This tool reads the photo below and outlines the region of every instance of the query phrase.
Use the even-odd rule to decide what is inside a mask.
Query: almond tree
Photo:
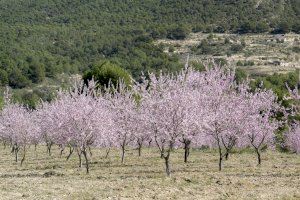
[[[143,128],[148,127],[148,122],[146,121],[147,117],[144,115],[146,114],[138,105],[135,111],[136,113],[136,117],[133,124],[132,125],[134,135],[133,133],[133,135],[135,139],[138,151],[138,155],[140,158],[141,154],[142,148],[150,139],[150,136],[148,132]]]
[[[109,109],[112,114],[113,118],[114,128],[113,141],[114,141],[113,145],[121,148],[121,162],[124,163],[126,148],[134,139],[134,132],[136,131],[137,115],[137,103],[134,95],[132,91],[128,88],[126,86],[121,80],[116,88],[112,85],[106,91],[105,97],[109,102]]]
[[[41,127],[40,131],[42,132],[40,134],[42,137],[44,145],[45,143],[47,148],[47,152],[51,157],[51,149],[54,144],[56,144],[62,148],[66,145],[67,145],[67,140],[69,139],[64,137],[67,136],[64,134],[62,129],[63,121],[62,119],[67,119],[68,117],[66,112],[62,109],[63,105],[61,105],[62,101],[54,100],[51,103],[47,102],[42,102],[40,106],[38,107],[36,112],[38,117],[37,121],[40,127]]]
[[[86,172],[89,173],[89,163],[87,151],[92,145],[99,145],[101,139],[106,137],[107,132],[110,132],[112,124],[111,115],[107,107],[106,100],[101,97],[97,97],[90,83],[89,87],[85,87],[81,84],[76,86],[69,91],[60,91],[58,97],[48,105],[41,108],[41,112],[45,112],[44,126],[47,132],[52,132],[55,143],[61,146],[73,145],[78,154],[80,166],[81,166],[81,155],[84,156],[86,168]],[[51,126],[57,127],[55,129]]]
[[[293,124],[286,135],[286,144],[289,148],[292,151],[298,154],[300,154],[300,125],[298,124]]]
[[[300,126],[299,121],[295,121],[297,120],[293,121],[290,127],[288,132],[286,134],[286,140],[285,142],[286,144],[290,149],[291,150],[299,154],[300,152]],[[295,101],[295,104],[293,108],[294,113],[291,114],[297,113],[295,114],[299,114],[300,110],[300,99],[299,88],[296,86],[294,90],[292,90],[287,86],[290,95],[286,98],[289,99],[291,99]],[[300,80],[300,75],[299,77],[299,82]]]
[[[0,118],[0,122],[1,126],[0,131],[1,138],[5,140],[10,143],[11,143],[12,147],[12,151],[15,155],[15,161],[18,162],[18,155],[20,149],[23,153],[20,165],[22,165],[25,159],[26,155],[26,151],[29,146],[36,143],[40,138],[38,134],[39,132],[39,127],[36,122],[32,111],[22,106],[17,104],[10,103],[5,105],[5,106],[1,112]]]
[[[235,146],[241,135],[241,133],[236,129],[237,117],[240,113],[240,108],[241,99],[237,91],[237,87],[234,82],[234,72],[224,70],[217,66],[212,68],[203,73],[195,72],[191,75],[191,82],[198,90],[195,103],[195,107],[199,110],[197,117],[201,130],[207,137],[206,141],[212,143],[208,146],[215,146],[218,148],[219,156],[219,170],[222,170],[222,161],[224,157],[228,157],[230,151]],[[200,134],[199,137],[204,138]]]
[[[294,90],[291,89],[287,86],[290,96],[291,99],[300,100],[299,88],[296,86]],[[300,75],[299,78],[300,80]]]
[[[170,157],[171,153],[175,147],[179,146],[179,140],[183,133],[189,132],[189,128],[187,119],[190,103],[188,98],[185,98],[185,92],[182,80],[180,75],[176,76],[159,74],[161,75],[157,76],[153,74],[149,74],[150,79],[148,85],[148,89],[143,91],[145,92],[141,94],[141,109],[147,113],[147,120],[149,124],[146,126],[153,141],[155,141],[156,145],[160,151],[161,157],[165,160],[166,172],[167,176],[171,176],[170,161]]]
[[[195,96],[194,106],[198,114],[196,117],[199,123],[200,131],[204,132],[207,138],[203,140],[202,134],[198,134],[202,141],[210,142],[209,146],[217,146],[219,154],[219,170],[222,170],[222,162],[223,158],[228,159],[229,154],[233,147],[242,147],[252,145],[257,152],[259,163],[261,162],[260,155],[261,147],[267,144],[272,144],[274,137],[274,133],[279,126],[279,122],[274,119],[276,112],[281,109],[274,94],[270,91],[266,91],[258,90],[251,94],[247,83],[237,85],[234,80],[234,71],[230,71],[215,65],[211,69],[207,69],[206,72],[201,73],[191,70],[188,74],[189,78],[187,80],[190,87],[196,88],[193,93]]]
[[[139,82],[134,82],[131,89],[135,99],[136,106],[134,110],[135,110],[136,116],[134,121],[135,121],[132,125],[134,130],[134,134],[133,135],[135,139],[137,148],[138,150],[138,155],[141,156],[141,152],[143,145],[147,144],[149,148],[150,147],[152,142],[151,133],[151,126],[150,128],[151,122],[150,124],[148,120],[149,118],[149,113],[147,109],[146,110],[147,106],[145,106],[145,97],[149,97],[148,89],[149,85],[149,79],[148,81],[144,75],[140,77],[141,81]]]
[[[297,86],[296,85],[294,90],[293,90],[288,87],[288,85],[286,85],[287,88],[289,92],[289,95],[284,97],[287,100],[292,100],[292,107],[291,112],[292,110],[291,114],[292,116],[296,114],[297,115],[299,114],[300,110],[300,97],[298,85],[300,85],[300,73],[299,75],[299,82]]]
[[[275,94],[270,90],[262,90],[258,89],[253,93],[248,93],[246,100],[248,100],[248,104],[245,109],[245,113],[248,113],[248,117],[241,123],[245,124],[244,131],[245,135],[248,140],[244,140],[246,142],[245,145],[248,145],[247,142],[248,141],[250,145],[254,148],[257,155],[258,165],[262,164],[261,163],[261,149],[265,146],[274,147],[275,141],[275,132],[283,123],[283,122],[276,120],[276,113],[284,110],[277,102],[277,98]]]

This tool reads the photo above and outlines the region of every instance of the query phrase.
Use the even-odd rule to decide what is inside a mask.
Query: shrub
[[[124,81],[127,86],[130,85],[132,80],[130,74],[125,70],[119,66],[109,61],[103,61],[105,62],[100,62],[93,65],[91,70],[87,71],[84,75],[83,78],[85,82],[86,83],[93,78],[94,78],[94,80],[98,82],[99,85],[103,86],[107,86],[110,82],[114,85],[116,85],[119,81],[121,79]]]

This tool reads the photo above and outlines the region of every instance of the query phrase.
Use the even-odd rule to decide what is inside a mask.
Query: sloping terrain
[[[40,0],[36,1],[28,0],[0,0],[0,85],[8,84],[15,88],[29,87],[33,84],[42,82],[45,76],[51,78],[58,74],[65,73],[69,74],[80,73],[85,70],[94,62],[106,59],[112,60],[128,70],[136,77],[143,71],[154,70],[162,70],[174,71],[180,68],[176,57],[172,58],[163,53],[161,49],[153,45],[151,41],[161,38],[184,38],[190,31],[219,32],[253,32],[257,33],[270,31],[285,32],[292,31],[296,32],[300,30],[299,13],[300,5],[298,0],[194,0],[148,0],[144,1],[102,0]]]
[[[236,34],[214,34],[196,33],[191,35],[184,40],[167,40],[165,39],[156,41],[156,44],[162,44],[166,47],[164,49],[166,53],[179,55],[184,60],[187,54],[191,55],[189,60],[201,62],[213,58],[217,60],[235,65],[249,72],[254,75],[271,74],[276,72],[281,73],[286,73],[300,68],[300,34],[279,34],[275,35],[267,34],[244,34],[240,35]],[[205,42],[207,46],[203,46]],[[169,51],[171,47],[172,52]]]

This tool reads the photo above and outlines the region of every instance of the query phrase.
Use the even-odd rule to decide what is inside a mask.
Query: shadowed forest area
[[[285,33],[292,32],[299,33],[300,29],[299,15],[300,9],[299,0],[265,0],[261,1],[253,0],[248,1],[242,0],[218,0],[184,1],[173,0],[169,1],[159,0],[135,1],[90,1],[84,0],[66,1],[45,0],[34,1],[0,0],[0,69],[1,85],[9,84],[13,88],[33,87],[32,84],[41,83],[47,78],[55,79],[56,75],[63,73],[68,74],[81,73],[88,69],[90,65],[101,60],[110,60],[128,70],[136,78],[142,72],[162,70],[167,71],[175,71],[181,68],[177,56],[169,56],[163,52],[162,47],[153,44],[154,40],[166,38],[173,39],[185,39],[190,32],[222,33],[226,32],[233,33]]]

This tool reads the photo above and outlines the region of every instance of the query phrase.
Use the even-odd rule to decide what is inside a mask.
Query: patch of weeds
[[[47,178],[53,176],[64,176],[64,174],[55,172],[56,171],[47,171],[49,172],[45,172],[43,175],[43,177]]]

